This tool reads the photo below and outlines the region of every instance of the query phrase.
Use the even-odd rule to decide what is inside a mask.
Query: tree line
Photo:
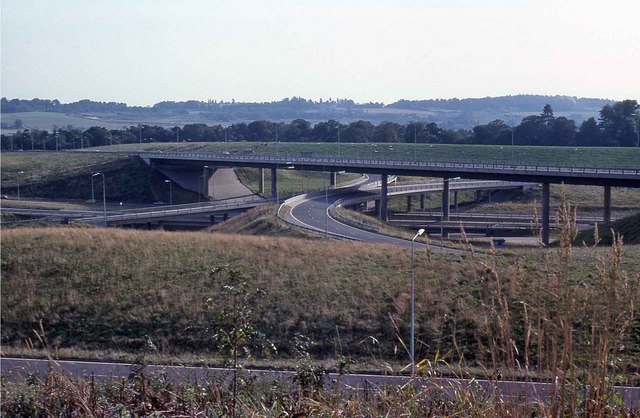
[[[94,127],[84,130],[75,129],[71,127],[55,129],[51,132],[37,129],[23,129],[11,135],[1,135],[1,150],[59,150],[122,144],[158,142],[208,142],[241,141],[270,142],[274,141],[293,142],[395,143],[466,144],[565,146],[638,146],[640,124],[639,106],[636,100],[626,100],[605,105],[600,112],[599,120],[592,118],[586,120],[578,127],[574,120],[554,116],[552,105],[546,104],[540,114],[524,117],[517,126],[510,126],[500,119],[468,129],[444,129],[433,123],[418,121],[402,124],[391,122],[382,122],[376,125],[368,121],[360,120],[345,124],[332,120],[312,124],[304,119],[297,119],[287,122],[260,120],[236,123],[226,126],[197,123],[169,128],[147,125],[131,126],[127,128],[109,130],[102,127]]]

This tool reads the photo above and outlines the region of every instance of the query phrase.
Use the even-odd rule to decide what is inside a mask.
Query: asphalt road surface
[[[444,396],[454,396],[458,393],[465,393],[470,390],[478,396],[500,396],[504,399],[515,398],[528,402],[545,402],[557,395],[558,388],[554,384],[545,382],[495,381],[480,379],[465,379],[419,376],[412,378],[408,376],[394,376],[370,374],[345,374],[327,373],[320,376],[325,387],[349,391],[369,391],[387,387],[411,384],[420,389],[438,390]],[[232,378],[232,370],[227,368],[148,365],[143,369],[138,365],[122,363],[29,359],[1,357],[0,362],[1,374],[9,381],[19,381],[34,374],[44,380],[51,369],[56,369],[71,379],[81,378],[99,381],[107,381],[115,379],[132,378],[142,370],[146,376],[162,376],[173,382],[198,382],[202,384],[208,380],[223,380]],[[295,385],[295,372],[284,370],[270,370],[244,369],[243,373],[263,380],[286,382]],[[619,386],[614,389],[622,402],[631,410],[640,408],[640,388],[634,387]]]

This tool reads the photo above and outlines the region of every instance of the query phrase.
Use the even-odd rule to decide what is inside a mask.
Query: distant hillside
[[[343,122],[365,120],[375,123],[385,121],[404,123],[417,120],[435,123],[449,129],[468,129],[480,123],[487,123],[496,119],[501,119],[512,125],[526,115],[540,113],[545,104],[550,104],[558,116],[564,116],[574,120],[578,123],[590,117],[597,117],[603,106],[614,101],[603,99],[580,98],[564,96],[516,95],[499,97],[452,99],[402,100],[386,105],[377,102],[357,103],[349,99],[314,100],[294,97],[278,101],[257,103],[213,100],[201,101],[192,100],[179,102],[166,101],[143,107],[114,102],[101,102],[86,100],[70,103],[62,103],[55,99],[8,99],[3,97],[1,104],[4,123],[12,123],[20,115],[7,117],[14,114],[29,112],[43,112],[79,116],[85,118],[98,117],[104,122],[125,124],[129,125],[153,120],[161,126],[165,120],[167,124],[204,123],[229,123],[258,120],[286,120],[303,119],[313,122],[333,119]],[[57,125],[64,126],[64,122]]]
[[[612,241],[612,230],[616,233],[622,235],[624,244],[640,244],[640,213],[635,215],[623,218],[613,222],[598,225],[599,245],[611,245]],[[585,244],[590,246],[594,244],[594,228],[584,230],[580,231],[574,241],[574,245],[581,245]]]
[[[550,104],[555,112],[588,111],[599,110],[605,105],[615,102],[611,100],[590,98],[580,98],[568,96],[520,95],[509,96],[477,98],[457,99],[401,100],[388,105],[387,107],[401,109],[424,110],[478,111],[499,110],[518,112],[526,112],[543,108],[546,104]]]

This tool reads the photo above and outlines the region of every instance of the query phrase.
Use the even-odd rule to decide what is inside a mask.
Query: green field
[[[36,129],[52,131],[54,127],[67,129],[70,126],[75,129],[86,129],[93,126],[100,126],[109,129],[120,129],[136,124],[134,123],[129,124],[117,122],[111,122],[107,120],[99,120],[92,117],[83,117],[52,112],[21,112],[17,113],[2,113],[1,116],[2,123],[13,124],[16,119],[22,120],[23,124],[23,129]],[[10,134],[16,131],[3,129],[2,134]]]

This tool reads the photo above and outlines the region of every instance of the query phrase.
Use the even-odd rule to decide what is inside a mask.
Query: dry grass
[[[143,376],[121,384],[121,391],[108,391],[54,375],[46,381],[23,387],[3,384],[3,414],[28,406],[55,415],[57,398],[84,414],[105,414],[105,408],[121,405],[138,414],[153,410],[184,411],[184,398],[171,395],[197,389],[205,403],[189,403],[190,410],[229,413],[230,405],[242,415],[298,414],[356,416],[388,415],[559,416],[614,416],[637,413],[619,400],[613,390],[616,384],[637,384],[640,367],[640,317],[636,309],[640,300],[639,247],[623,247],[619,238],[608,248],[572,248],[570,244],[575,237],[575,211],[564,202],[559,213],[562,228],[556,249],[456,255],[418,251],[416,258],[417,355],[423,372],[431,376],[445,372],[466,375],[473,369],[494,380],[541,378],[555,383],[557,390],[544,404],[482,396],[461,387],[448,397],[433,388],[418,392],[410,387],[385,390],[357,397],[325,390],[293,390],[281,387],[264,392],[257,385],[240,386],[237,393],[219,382],[200,389],[183,382],[178,390],[162,382],[146,386]],[[332,357],[347,366],[351,357],[368,358],[382,370],[394,372],[393,362],[408,358],[403,350],[408,332],[408,251],[373,245],[266,237],[241,237],[222,234],[50,229],[8,231],[3,235],[2,258],[2,345],[26,342],[29,347],[45,343],[50,351],[58,347],[115,347],[135,352],[151,339],[161,352],[211,352],[211,332],[218,324],[203,322],[202,304],[227,284],[222,276],[209,274],[210,267],[228,263],[244,270],[250,287],[264,289],[266,296],[252,308],[260,319],[256,325],[275,343],[283,357],[300,355],[292,351],[292,336],[301,332],[317,343],[311,354]],[[89,402],[99,396],[104,402]]]
[[[345,354],[366,360],[372,348],[361,342],[371,335],[381,343],[376,349],[389,361],[407,359],[391,319],[396,322],[402,337],[408,334],[408,301],[409,251],[368,244],[260,236],[254,237],[201,233],[181,233],[92,229],[79,230],[51,228],[3,231],[2,252],[2,340],[4,345],[21,345],[34,340],[33,330],[42,322],[51,346],[139,351],[148,335],[165,353],[194,352],[212,352],[206,325],[201,322],[204,300],[218,291],[225,283],[209,274],[210,268],[222,264],[231,264],[243,270],[253,285],[266,291],[268,296],[256,308],[260,314],[260,329],[271,337],[284,357],[289,355],[288,341],[296,331],[308,336],[316,343],[313,354],[320,357],[333,355],[338,332]],[[461,353],[450,352],[455,359],[462,355],[470,363],[488,360],[479,345],[478,333],[484,320],[477,309],[490,300],[491,295],[472,255],[430,254],[421,251],[416,254],[416,299],[420,358],[429,357],[439,350],[452,350],[456,347],[450,337],[456,334]],[[502,251],[495,265],[509,280],[513,301],[536,299],[544,290],[527,285],[546,275],[540,251]],[[574,250],[574,281],[586,284],[594,280],[592,258],[605,250]],[[640,258],[637,246],[624,249],[621,270],[635,271]]]

